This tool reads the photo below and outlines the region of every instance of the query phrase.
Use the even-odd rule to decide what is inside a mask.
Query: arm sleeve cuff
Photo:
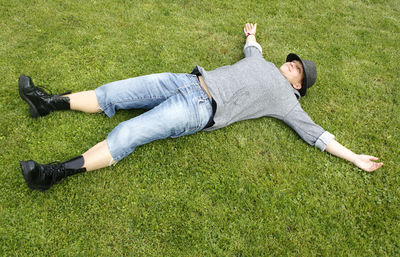
[[[322,151],[324,151],[327,146],[330,142],[331,140],[335,138],[335,136],[327,131],[325,131],[317,140],[315,144],[315,146],[321,150]]]
[[[257,48],[260,52],[261,53],[262,53],[262,49],[261,45],[256,42],[252,41],[247,43],[246,43],[244,47],[244,50],[248,47],[252,46]]]

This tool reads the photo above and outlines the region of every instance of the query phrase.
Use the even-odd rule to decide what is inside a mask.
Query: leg
[[[108,135],[107,140],[111,155],[116,162],[121,160],[135,150],[138,146],[146,144],[153,141],[170,137],[174,138],[195,133],[203,129],[207,124],[212,114],[212,109],[211,102],[203,89],[199,85],[196,89],[195,85],[193,88],[180,89],[180,92],[166,100],[157,106],[141,115],[121,123]]]
[[[30,77],[21,74],[19,81],[19,92],[22,99],[29,105],[31,116],[35,118],[48,115],[51,111],[60,110],[75,110],[90,113],[95,113],[103,110],[108,116],[112,117],[117,109],[123,109],[141,108],[148,109],[152,108],[177,92],[177,84],[173,83],[175,80],[185,78],[185,74],[161,73],[163,74],[155,74],[118,81],[106,84],[92,91],[54,95],[45,92],[43,88],[36,87]]]
[[[94,170],[108,166],[120,160],[134,150],[137,146],[145,144],[155,140],[170,137],[176,137],[181,135],[193,133],[204,127],[208,122],[210,114],[209,101],[203,90],[195,85],[196,80],[193,81],[191,77],[185,74],[174,74],[164,73],[145,76],[110,83],[106,85],[100,90],[99,95],[106,95],[116,103],[112,108],[135,107],[150,107],[157,104],[153,109],[139,116],[118,125],[109,135],[107,139],[99,143],[83,154],[85,162],[84,166],[87,171]],[[91,99],[93,103],[93,111],[98,106],[97,97],[93,91],[87,91],[76,94],[72,94],[71,103],[71,109],[76,99],[78,101],[82,97],[82,105]],[[160,104],[158,102],[169,97]],[[186,94],[190,94],[189,98]]]
[[[144,114],[119,124],[108,136],[106,141],[102,141],[83,154],[63,163],[41,165],[32,160],[20,163],[23,175],[28,186],[32,189],[47,190],[54,184],[59,182],[67,176],[73,175],[88,170],[93,170],[108,166],[120,160],[131,153],[136,147],[150,142],[159,139],[170,137],[177,137],[195,133],[205,127],[212,115],[212,108],[210,100],[205,92],[198,83],[194,83],[194,78],[188,75],[186,82],[180,85],[179,90],[176,90],[174,95]]]
[[[83,167],[88,171],[90,171],[106,167],[111,165],[115,163],[108,148],[107,141],[105,140],[97,144],[87,151],[82,155],[84,159],[84,163]]]
[[[149,109],[157,105],[176,92],[176,87],[174,84],[168,83],[169,78],[175,76],[179,76],[183,74],[162,73],[143,76],[112,82],[104,85],[95,90],[79,92],[65,95],[64,96],[70,98],[70,106],[71,110],[81,111],[88,113],[95,113],[103,111],[100,106],[97,94],[101,97],[111,98],[112,100],[100,98],[103,103],[104,109],[121,109],[142,108]]]
[[[69,110],[70,108],[69,98],[62,96],[66,94],[52,95],[50,92],[50,94],[40,87],[36,87],[30,77],[23,75],[21,75],[18,82],[19,90],[20,97],[29,105],[29,111],[32,117],[36,118],[40,116],[45,116],[52,111],[57,110]]]
[[[116,110],[123,109],[150,109],[158,105],[170,97],[178,92],[180,87],[184,87],[193,83],[193,80],[186,74],[160,73],[162,74],[153,74],[112,82],[95,89],[95,93],[97,97],[101,110],[103,110],[105,114],[111,117],[115,114]]]
[[[118,161],[133,151],[137,146],[145,144],[155,140],[170,137],[176,137],[181,135],[194,133],[203,127],[209,119],[209,111],[207,107],[207,101],[200,101],[206,105],[203,112],[202,120],[198,120],[199,115],[193,114],[182,104],[174,104],[180,101],[184,101],[184,97],[179,95],[173,97],[151,110],[139,116],[124,122],[117,126],[110,134],[107,140],[102,141],[91,148],[83,154],[84,163],[82,167],[89,171],[95,170],[109,166],[116,163],[110,152],[107,141],[109,140]],[[186,119],[192,116],[193,118]]]
[[[108,166],[116,162],[112,158],[108,148],[106,140],[105,140],[97,144],[82,155],[73,158],[63,163],[53,163],[42,165],[32,160],[26,161],[21,161],[20,164],[24,178],[27,184],[31,189],[46,190],[66,177],[69,176],[86,171],[90,171]]]
[[[99,169],[110,165],[132,153],[136,147],[150,142],[155,140],[170,137],[176,137],[194,133],[202,129],[207,124],[212,111],[211,102],[207,99],[192,103],[192,108],[188,108],[184,98],[180,94],[175,97],[172,97],[151,110],[139,116],[127,121],[121,123],[109,134],[107,139],[97,144],[82,155],[74,158],[63,163],[55,163],[42,165],[32,160],[20,162],[22,173],[27,184],[31,189],[46,190],[66,177],[72,175],[85,171],[89,171]],[[201,112],[197,113],[197,107],[201,107]],[[181,102],[174,101],[175,98],[181,99]]]
[[[98,102],[97,97],[94,90],[90,91],[86,91],[65,95],[66,98],[67,96],[70,100],[70,109],[72,110],[81,111],[87,113],[94,113],[101,112],[101,109]]]

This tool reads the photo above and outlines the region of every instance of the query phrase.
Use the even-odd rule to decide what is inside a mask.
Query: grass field
[[[273,1],[188,1],[114,1],[108,0],[88,1],[0,0],[0,256],[319,256],[400,256],[400,145],[399,141],[400,129],[400,1],[369,0]],[[280,66],[289,52],[294,52],[307,59],[313,59],[318,66],[318,82],[301,101],[302,106],[317,123],[335,135],[338,141],[356,152],[379,156],[385,165],[374,174],[367,174],[349,163],[307,145],[285,123],[269,118],[241,122],[217,131],[155,142],[141,147],[115,166],[71,177],[45,192],[31,191],[24,182],[18,161],[32,159],[42,163],[65,160],[82,153],[101,140],[120,122],[140,114],[142,110],[122,111],[111,119],[102,114],[86,114],[75,112],[58,112],[35,120],[30,117],[26,105],[18,96],[17,81],[21,73],[32,76],[35,82],[57,92],[89,90],[108,82],[140,75],[161,72],[190,72],[196,64],[210,70],[243,59],[243,25],[247,22],[258,23],[257,40],[263,46],[265,58]]]

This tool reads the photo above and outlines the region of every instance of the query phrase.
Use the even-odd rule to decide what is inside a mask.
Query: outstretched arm
[[[358,167],[368,172],[372,172],[376,170],[381,167],[383,163],[374,162],[378,160],[378,158],[372,156],[357,154],[348,149],[333,139],[330,142],[325,149],[328,152],[338,157],[342,158],[351,162]]]
[[[256,42],[256,38],[255,36],[256,32],[257,24],[247,23],[244,27],[244,32],[247,38],[246,41],[246,43],[252,42]]]
[[[321,150],[326,151],[338,157],[342,158],[351,162],[360,168],[368,172],[371,172],[381,167],[384,164],[376,162],[378,158],[372,156],[356,154],[339,143],[335,140],[333,135],[316,124],[301,107],[299,103],[284,117],[283,121],[298,133],[298,135],[307,143],[315,146]]]

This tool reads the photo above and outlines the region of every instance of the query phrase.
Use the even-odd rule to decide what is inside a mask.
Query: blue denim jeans
[[[143,114],[121,123],[108,134],[107,141],[110,152],[114,160],[118,162],[135,150],[136,147],[156,140],[171,137],[177,137],[192,134],[201,130],[206,126],[212,115],[212,107],[210,99],[200,85],[196,75],[188,74],[161,73],[127,79],[106,84],[94,90],[95,91],[100,107],[105,114],[110,117],[114,115],[116,110],[123,109],[150,109]]]

